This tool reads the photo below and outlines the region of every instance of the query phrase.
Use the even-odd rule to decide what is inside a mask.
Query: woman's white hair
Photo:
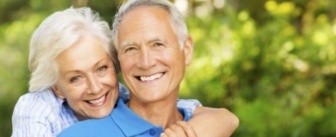
[[[183,43],[184,41],[188,36],[188,30],[183,16],[173,3],[167,0],[128,0],[126,3],[122,4],[118,11],[115,15],[112,27],[112,36],[114,45],[117,50],[118,46],[118,33],[119,31],[120,23],[127,12],[128,12],[137,7],[142,6],[156,6],[160,7],[165,10],[169,13],[169,18],[171,26],[176,34],[179,41],[179,43],[181,47],[182,50],[184,45]]]
[[[58,78],[59,72],[59,68],[56,62],[56,58],[65,50],[73,45],[78,41],[85,35],[89,35],[98,39],[102,41],[104,47],[110,56],[116,68],[117,65],[116,51],[112,45],[111,32],[108,23],[104,21],[100,18],[98,13],[96,13],[91,9],[86,7],[82,8],[72,8],[72,7],[63,11],[59,11],[54,13],[45,19],[39,26],[35,31],[32,36],[30,43],[29,64],[29,69],[31,73],[31,77],[29,83],[29,91],[34,92],[41,91],[54,85]]]

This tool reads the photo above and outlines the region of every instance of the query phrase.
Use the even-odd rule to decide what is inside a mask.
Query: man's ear
[[[57,97],[61,99],[65,99],[64,95],[63,94],[57,87],[57,85],[56,87],[55,85],[51,87],[54,93]]]
[[[184,42],[184,46],[183,50],[185,55],[185,65],[189,66],[187,65],[191,64],[193,56],[193,51],[194,47],[193,38],[192,40],[191,36],[188,36],[186,40]]]

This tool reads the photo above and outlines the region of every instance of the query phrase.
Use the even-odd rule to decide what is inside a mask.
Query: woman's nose
[[[98,93],[102,90],[103,86],[102,84],[99,80],[99,79],[94,76],[90,76],[92,77],[88,78],[88,85],[89,87],[88,94],[96,94]]]

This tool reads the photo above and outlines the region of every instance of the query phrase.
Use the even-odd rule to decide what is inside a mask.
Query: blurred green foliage
[[[336,107],[335,103],[336,89],[336,42],[336,3],[332,0],[225,0],[223,8],[216,8],[222,0],[212,1],[190,1],[188,16],[186,17],[190,33],[194,38],[195,47],[193,63],[189,66],[181,88],[181,98],[197,98],[206,106],[228,108],[240,118],[240,126],[232,136],[254,136],[258,137],[271,136],[275,137],[290,136],[295,137],[336,136]],[[0,137],[11,136],[11,116],[15,103],[19,96],[27,92],[29,75],[27,64],[29,40],[32,32],[44,18],[54,11],[65,9],[71,5],[71,1],[19,0],[1,0],[0,5],[0,90]],[[100,13],[103,18],[110,23],[119,1],[102,0],[98,1],[89,0],[88,5]],[[207,12],[200,10],[207,6]],[[198,13],[202,13],[201,17]]]

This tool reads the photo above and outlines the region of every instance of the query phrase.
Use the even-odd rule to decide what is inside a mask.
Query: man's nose
[[[138,54],[140,54],[137,60],[138,60],[137,65],[138,63],[138,67],[144,69],[148,69],[154,66],[156,62],[156,60],[153,53],[149,50],[151,49],[146,48],[142,48],[144,49],[141,49],[140,53]]]

